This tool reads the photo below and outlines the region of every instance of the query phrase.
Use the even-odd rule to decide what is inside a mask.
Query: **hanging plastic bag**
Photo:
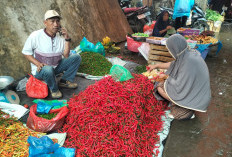
[[[122,66],[118,65],[113,65],[110,71],[110,75],[117,81],[126,81],[132,78],[133,78],[133,77],[129,71],[130,70],[128,70]]]
[[[48,88],[46,83],[42,82],[42,81],[35,78],[34,76],[30,75],[30,77],[27,82],[26,87],[26,92],[29,97],[36,98],[44,98],[48,96]]]
[[[54,118],[50,120],[42,118],[43,117],[38,117],[36,116],[37,112],[37,105],[33,105],[32,107],[31,105],[29,116],[27,120],[27,127],[28,127],[33,130],[40,132],[49,132],[54,131],[62,127],[65,119],[65,117],[68,113],[68,108],[65,106],[59,109],[52,110],[51,109],[49,113],[59,113]]]

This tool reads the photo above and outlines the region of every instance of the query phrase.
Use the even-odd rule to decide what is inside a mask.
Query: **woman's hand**
[[[166,28],[167,30],[172,29],[172,26],[167,26]]]
[[[146,67],[147,71],[151,72],[153,69],[157,69],[158,68],[157,64],[153,65],[149,65]]]
[[[167,75],[165,74],[160,74],[157,76],[161,79],[167,79]]]
[[[168,76],[164,74],[160,74],[154,79],[158,82],[164,82],[168,77]]]

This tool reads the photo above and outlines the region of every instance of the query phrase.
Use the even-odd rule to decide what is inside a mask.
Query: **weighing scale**
[[[14,82],[14,78],[10,76],[0,76],[0,102],[4,102],[14,104],[19,104],[20,102],[19,96],[16,94],[17,93],[11,90],[8,90],[8,88],[6,88]]]

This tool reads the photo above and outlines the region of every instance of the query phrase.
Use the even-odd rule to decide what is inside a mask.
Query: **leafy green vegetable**
[[[149,37],[149,35],[144,33],[136,33],[132,34],[132,36],[136,36],[145,37]]]
[[[103,76],[109,73],[112,66],[112,64],[103,56],[97,53],[93,52],[84,52],[80,54],[82,59],[82,61],[79,68],[78,72],[84,73],[96,76]]]
[[[208,9],[206,11],[206,18],[207,20],[218,21],[223,21],[224,20],[223,16],[222,16],[218,13],[215,11]]]

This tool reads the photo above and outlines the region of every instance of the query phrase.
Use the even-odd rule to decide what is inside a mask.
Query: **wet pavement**
[[[192,120],[184,121],[180,121],[174,120],[171,125],[171,129],[165,144],[165,148],[163,153],[163,157],[228,157],[232,157],[232,80],[232,56],[232,28],[228,28],[222,27],[222,31],[220,33],[219,38],[223,44],[223,48],[216,57],[215,55],[216,47],[212,47],[210,52],[205,60],[208,66],[210,72],[212,96],[212,100],[207,113],[196,113],[196,118]],[[77,94],[85,89],[89,85],[94,83],[96,81],[91,81],[77,76],[76,80],[79,84],[79,88],[75,90],[60,89],[64,96],[62,99],[69,99],[73,94]],[[146,64],[145,59],[141,56],[135,53],[131,53],[126,51],[122,51],[125,52],[120,55],[125,59],[134,61],[140,64]],[[18,92],[21,100],[21,104],[28,104],[30,107],[33,103],[32,102],[33,99],[27,97],[25,92]],[[26,122],[28,114],[21,119],[21,121]],[[49,96],[47,99],[51,99]]]
[[[165,149],[162,157],[232,157],[232,78],[232,27],[228,28],[222,27],[219,37],[223,44],[223,48],[216,57],[215,54],[217,48],[213,47],[205,60],[208,66],[210,74],[210,78],[212,95],[212,100],[207,112],[205,113],[196,113],[196,118],[192,120],[186,121],[178,121],[174,120],[171,125],[170,133],[166,142]]]

